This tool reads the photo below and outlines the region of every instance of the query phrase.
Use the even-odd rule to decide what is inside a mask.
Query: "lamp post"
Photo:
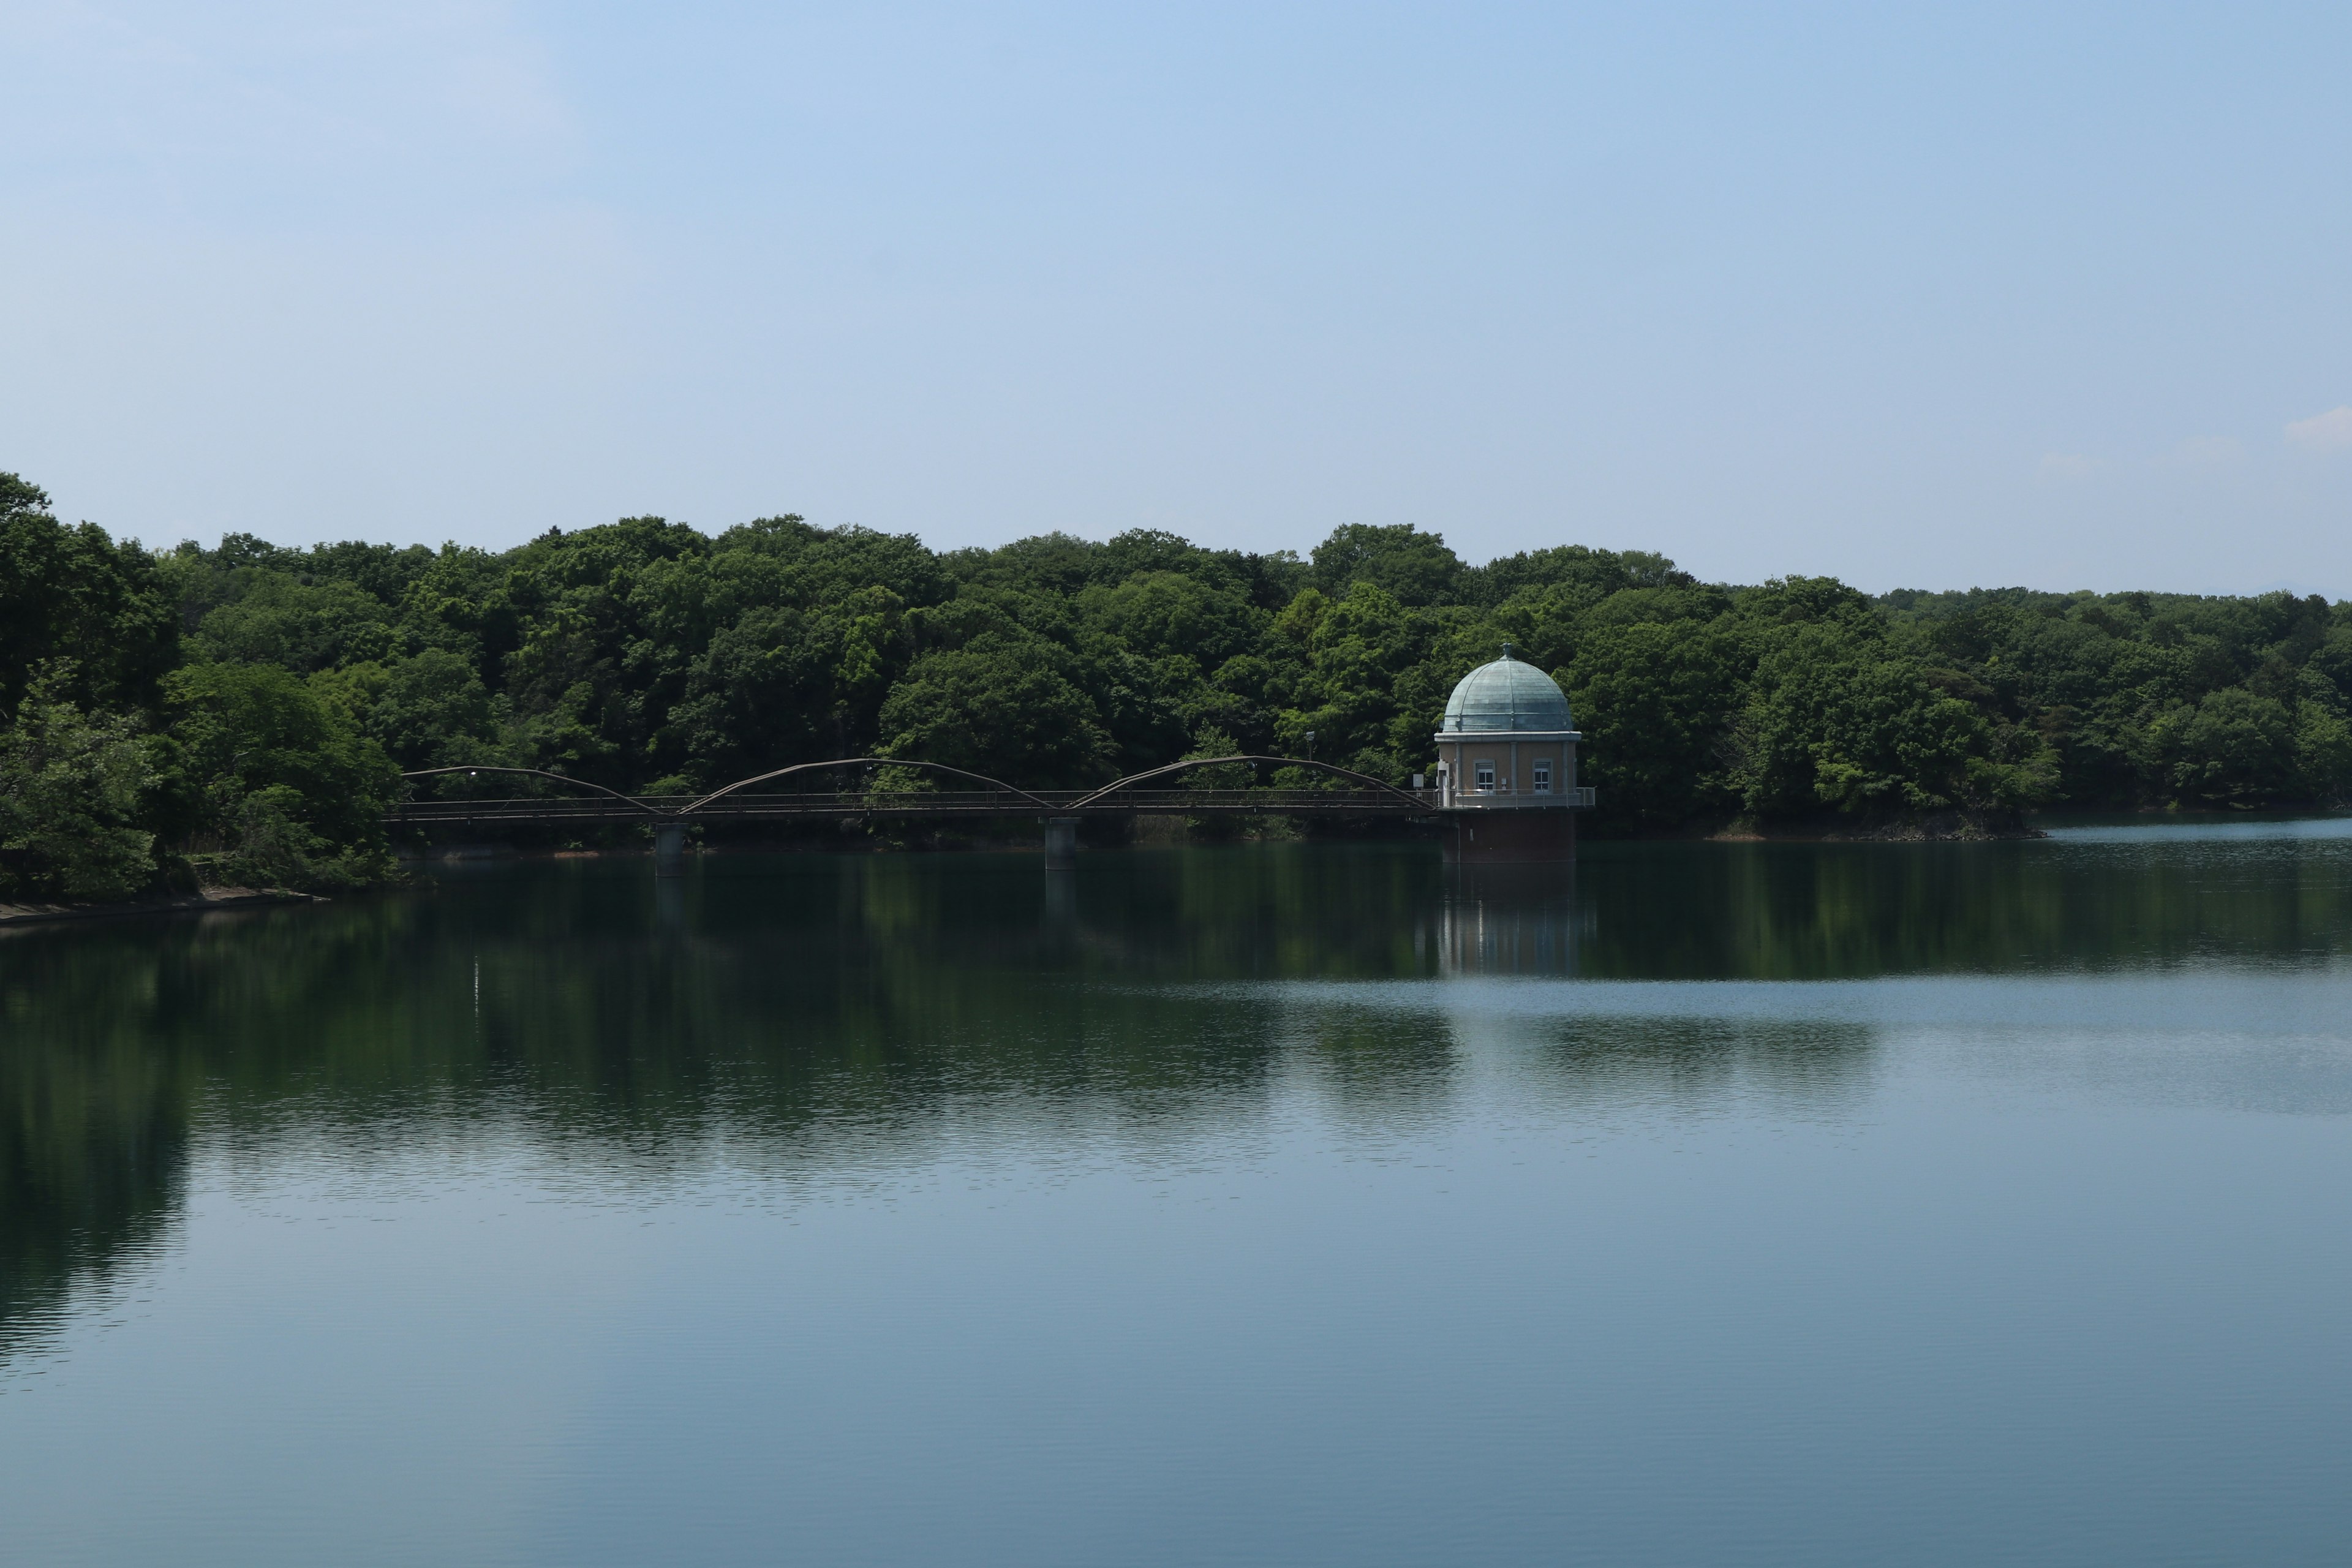
[[[1307,745],[1307,760],[1311,763],[1314,759],[1314,745],[1317,738],[1316,731],[1306,731],[1304,736]]]

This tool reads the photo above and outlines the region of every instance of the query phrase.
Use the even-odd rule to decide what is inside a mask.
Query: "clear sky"
[[[2352,5],[469,5],[457,0],[0,4],[0,463],[50,489],[62,512],[158,543],[241,528],[286,543],[346,537],[509,545],[542,530],[651,511],[712,528],[777,511],[919,533],[936,547],[1163,526],[1214,545],[1306,550],[1337,523],[1414,521],[1472,557],[1566,542],[1663,550],[1711,580],[1830,572],[1866,588],[1996,584],[2352,593]]]

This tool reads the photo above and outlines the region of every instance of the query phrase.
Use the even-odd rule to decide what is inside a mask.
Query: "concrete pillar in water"
[[[1074,816],[1044,818],[1045,858],[1045,866],[1048,870],[1075,870],[1077,851],[1077,829],[1079,819]]]
[[[1444,858],[1449,863],[1465,865],[1571,864],[1577,856],[1575,812],[1568,809],[1473,809],[1442,812]]]
[[[677,877],[683,874],[687,828],[685,823],[665,823],[656,824],[655,837],[656,872],[657,877]]]

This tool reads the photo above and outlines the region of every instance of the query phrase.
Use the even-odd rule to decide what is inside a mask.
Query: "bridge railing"
[[[1078,795],[1068,805],[1078,813],[1142,813],[1158,815],[1305,813],[1325,815],[1372,812],[1386,815],[1409,815],[1435,807],[1434,792],[1424,792],[1419,796],[1401,791],[1339,788],[1255,788],[1232,790],[1201,789],[1131,790]]]
[[[937,816],[974,816],[1033,817],[1062,811],[1081,815],[1407,815],[1437,807],[1436,793],[1331,788],[1262,789],[1232,790],[1005,791],[981,790],[741,793],[706,805],[685,795],[639,797],[634,801],[589,797],[530,797],[417,800],[395,807],[394,820],[414,825],[480,821],[598,823],[732,820],[763,817],[809,817],[902,815]]]
[[[551,820],[574,821],[593,820],[646,823],[660,820],[662,815],[630,802],[553,795],[527,797],[438,798],[402,802],[391,813],[393,820],[408,823],[464,821],[477,818],[509,821]]]

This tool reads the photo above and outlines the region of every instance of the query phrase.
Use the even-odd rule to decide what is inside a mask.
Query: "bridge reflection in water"
[[[208,1139],[222,1170],[278,1141],[309,1162],[333,1138],[370,1159],[407,1144],[456,1149],[490,1126],[663,1175],[716,1148],[801,1176],[917,1158],[940,1129],[1026,1118],[1063,1137],[1080,1102],[1118,1132],[1209,1125],[1264,1102],[1280,1080],[1298,1006],[1319,1005],[1318,1062],[1371,1114],[1403,1116],[1447,1041],[1508,1032],[1559,1101],[1658,1104],[1662,1094],[1706,1095],[1731,1070],[1831,1108],[1872,1069],[1868,1023],[1726,1010],[1732,988],[1658,983],[1961,979],[1971,984],[2180,976],[2231,970],[2284,979],[2352,966],[2352,838],[2187,843],[2048,840],[1986,845],[1643,844],[1595,846],[1577,868],[1444,868],[1433,845],[1276,845],[1097,855],[1074,877],[1040,878],[1022,856],[790,855],[713,858],[649,889],[638,868],[593,859],[441,865],[437,892],[167,921],[26,926],[0,935],[0,1367],[183,1236],[191,1172]],[[2283,1078],[2273,1110],[2352,1115],[2338,1082]],[[1412,982],[1502,980],[1480,1005]],[[2040,993],[2012,994],[2019,1019]]]

